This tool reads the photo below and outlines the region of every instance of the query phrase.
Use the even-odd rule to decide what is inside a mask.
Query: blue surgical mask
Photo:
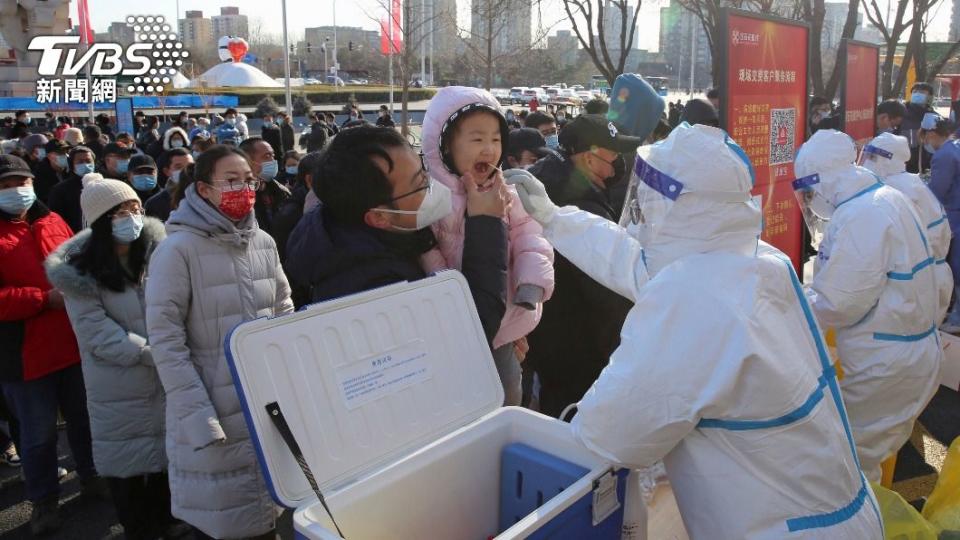
[[[139,215],[132,215],[123,218],[112,220],[112,234],[116,242],[123,244],[129,244],[138,239],[143,228],[143,216]]]
[[[167,184],[168,189],[172,189],[178,184],[180,180],[181,170],[176,170],[171,173],[172,174],[168,177]]]
[[[558,134],[553,134],[545,137],[546,146],[551,149],[555,150],[559,148],[559,138]]]
[[[37,160],[41,160],[45,158],[46,156],[46,150],[43,148],[38,148],[36,151],[36,158]]]
[[[36,200],[36,195],[32,186],[21,186],[0,190],[0,210],[8,214],[18,216],[32,206]]]
[[[234,126],[236,123],[237,122],[235,118],[227,118],[225,121],[227,125]]]
[[[200,151],[195,150],[191,152],[194,159],[195,161],[200,156],[202,152]]]
[[[157,178],[155,175],[145,174],[143,175],[135,175],[132,179],[132,186],[138,191],[151,191],[157,186]]]
[[[28,125],[32,124],[32,118],[28,116],[27,115],[24,119],[24,123]]]
[[[74,165],[74,171],[76,175],[82,177],[87,174],[95,172],[96,169],[94,163],[79,163]]]
[[[118,160],[114,163],[116,163],[116,172],[123,174],[127,172],[129,164],[129,160]]]
[[[285,170],[287,174],[291,176],[295,176],[296,175],[298,171],[298,167],[297,166],[294,166],[290,167],[286,167]]]
[[[178,139],[173,139],[170,144],[171,148],[180,148],[184,146],[184,144],[182,140]]]
[[[278,172],[278,164],[276,160],[272,160],[261,164],[261,170],[260,177],[265,180],[272,180],[277,176]]]
[[[57,167],[63,170],[67,169],[69,165],[68,157],[66,155],[58,154],[55,159]]]
[[[911,95],[911,103],[916,104],[927,104],[927,95],[922,92],[913,92]]]

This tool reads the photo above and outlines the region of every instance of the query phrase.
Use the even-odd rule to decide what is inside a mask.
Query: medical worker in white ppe
[[[815,265],[814,278],[807,293],[820,327],[837,329],[837,350],[845,375],[840,383],[863,470],[871,481],[880,480],[882,461],[895,454],[908,439],[915,421],[936,391],[942,354],[937,327],[942,310],[933,253],[926,237],[926,223],[921,223],[910,201],[896,189],[884,185],[873,172],[855,165],[856,151],[852,138],[834,130],[820,130],[800,149],[794,166],[798,178],[793,184],[808,223],[826,220],[825,232]]]
[[[906,162],[910,157],[910,148],[907,138],[889,133],[882,133],[862,149],[860,161],[861,165],[876,174],[885,184],[898,190],[912,202],[920,222],[921,226],[925,230],[932,258],[939,291],[940,308],[936,322],[942,322],[949,306],[954,284],[952,272],[946,261],[952,237],[952,233],[943,206],[921,178],[916,174],[906,172]]]
[[[819,331],[788,258],[759,239],[762,212],[751,198],[753,171],[742,149],[717,127],[680,125],[664,142],[639,148],[622,228],[574,207],[557,208],[549,199],[541,183],[525,171],[507,172],[529,214],[544,225],[545,236],[558,251],[596,280],[636,303],[621,329],[621,343],[597,381],[580,402],[571,427],[578,440],[603,458],[636,469],[664,460],[689,536],[695,540],[816,538],[869,540],[882,538],[882,526],[873,494],[859,468],[836,379]]]

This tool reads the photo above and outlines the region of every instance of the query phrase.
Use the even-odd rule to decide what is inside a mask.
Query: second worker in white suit
[[[942,351],[937,330],[942,308],[934,258],[925,233],[927,224],[921,224],[910,200],[897,190],[883,184],[872,172],[855,165],[856,151],[853,140],[845,134],[830,129],[817,132],[799,151],[795,166],[798,179],[793,183],[809,224],[821,219],[825,228],[808,296],[821,327],[837,329],[837,351],[845,374],[841,387],[863,470],[871,481],[880,481],[882,462],[896,453],[909,438],[914,422],[937,390]]]
[[[526,171],[507,171],[508,183],[514,183],[529,214],[543,224],[545,237],[568,259],[600,283],[635,302],[621,330],[621,342],[604,371],[580,403],[571,427],[580,441],[603,458],[638,469],[663,459],[688,533],[692,539],[882,539],[882,526],[874,496],[859,468],[835,376],[820,333],[789,260],[781,252],[759,241],[762,211],[751,198],[754,171],[742,149],[717,127],[680,125],[664,142],[640,148],[625,212],[626,229],[573,207],[558,208],[549,200],[542,184]]]

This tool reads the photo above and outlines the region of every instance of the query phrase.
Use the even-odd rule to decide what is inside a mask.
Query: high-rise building
[[[530,48],[532,39],[531,25],[532,19],[532,3],[522,0],[472,0],[471,11],[471,38],[475,43],[474,47],[481,47],[485,49],[488,40],[492,40],[493,56],[520,52]]]
[[[249,31],[248,16],[239,14],[239,8],[235,7],[221,7],[220,14],[211,17],[213,32],[214,36],[218,39],[223,36],[233,36],[245,39],[249,39]]]
[[[565,67],[573,65],[577,63],[579,55],[579,39],[569,30],[558,30],[555,35],[547,37],[547,51],[560,67]]]
[[[216,41],[220,36],[215,37],[213,31],[212,21],[203,17],[202,11],[198,10],[193,10],[185,12],[185,18],[178,20],[178,29],[180,40],[186,49],[196,54],[211,48],[216,49],[217,45]]]
[[[623,24],[624,12],[618,7],[613,4],[611,0],[605,0],[604,7],[604,39],[606,47],[608,51],[620,51],[621,47],[621,38],[620,34]],[[626,4],[626,26],[624,40],[630,40],[631,25],[633,21],[634,13],[636,9],[636,5]],[[637,48],[638,40],[638,35],[634,27],[633,39],[627,43],[627,49],[632,50]]]
[[[458,47],[456,0],[408,0],[410,4],[410,20],[402,24],[406,40],[410,44],[419,48],[422,35],[425,53],[429,56],[430,39],[432,34],[433,42],[433,53],[435,57],[451,57]]]
[[[660,19],[659,50],[671,73],[671,85],[677,88],[687,88],[690,84],[690,61],[694,61],[694,88],[702,89],[712,86],[712,57],[706,33],[699,19],[692,13],[684,9],[677,0],[670,0],[669,6],[661,8]]]
[[[117,43],[125,47],[136,42],[136,34],[131,26],[130,26],[125,22],[112,22],[108,29],[108,42]]]

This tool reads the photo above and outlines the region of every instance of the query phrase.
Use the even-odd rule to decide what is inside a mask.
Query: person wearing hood
[[[151,539],[164,535],[173,524],[166,471],[167,463],[164,447],[164,393],[153,361],[146,328],[143,296],[147,264],[156,246],[166,236],[161,222],[144,216],[137,193],[124,182],[108,179],[89,183],[81,194],[81,205],[90,225],[48,256],[45,266],[49,282],[62,292],[71,323],[78,337],[90,422],[93,456],[97,471],[107,480],[115,508],[126,537],[132,539]]]
[[[884,185],[873,172],[855,165],[858,153],[851,137],[835,130],[820,130],[801,148],[796,159],[794,189],[813,238],[822,235],[813,277],[807,293],[813,311],[821,327],[836,329],[838,355],[842,360],[845,375],[840,384],[863,471],[872,482],[881,480],[881,463],[897,453],[910,436],[914,422],[936,392],[943,353],[937,331],[938,317],[941,311],[938,278],[924,223],[919,222],[911,201],[897,189]]]
[[[883,539],[883,526],[874,494],[860,470],[832,363],[790,260],[783,253],[759,240],[763,213],[752,197],[753,169],[744,151],[719,128],[680,124],[664,142],[639,148],[622,228],[574,206],[556,207],[544,186],[526,170],[508,171],[508,183],[516,184],[524,207],[539,222],[556,250],[591,277],[635,304],[621,329],[622,340],[603,372],[579,403],[571,427],[574,438],[604,460],[632,468],[647,467],[663,459],[686,530],[693,539],[828,538]]]
[[[555,262],[556,291],[552,301],[545,305],[541,322],[528,338],[530,352],[526,361],[537,374],[541,384],[539,400],[541,412],[557,418],[567,405],[577,402],[596,379],[619,343],[619,330],[630,308],[630,302],[604,287],[558,253]],[[627,136],[615,124],[601,115],[582,115],[569,123],[560,135],[561,152],[546,156],[528,170],[544,184],[552,199],[562,205],[572,205],[614,223],[619,220],[622,204],[614,203],[612,186],[622,181],[625,171],[624,154],[635,152],[642,142],[639,138]]]
[[[126,178],[124,179],[128,185],[132,186],[136,193],[140,201],[146,201],[161,191],[158,181],[157,168],[156,162],[148,154],[134,155],[130,159]]]
[[[452,211],[431,226],[439,246],[423,255],[424,271],[435,272],[444,269],[462,269],[468,184],[472,183],[478,188],[494,177],[501,177],[509,131],[497,99],[485,90],[466,87],[452,86],[440,89],[431,101],[424,118],[422,139],[425,165],[432,179],[445,185],[452,194]],[[508,244],[509,251],[507,309],[499,331],[493,340],[494,358],[504,389],[506,405],[519,405],[521,401],[521,363],[525,358],[528,347],[525,338],[539,323],[544,303],[550,299],[554,289],[553,248],[543,239],[541,227],[527,215],[511,189],[512,203],[506,218],[509,235]]]
[[[189,139],[191,144],[197,136],[202,136],[206,138],[210,138],[210,133],[209,129],[210,125],[210,120],[206,117],[201,117],[197,119],[197,125],[189,131]]]
[[[96,156],[91,149],[84,146],[74,146],[68,154],[68,165],[69,175],[62,181],[50,190],[49,199],[50,209],[62,217],[75,233],[80,231],[84,228],[82,208],[80,204],[81,193],[84,187],[82,179],[85,175],[96,172]]]
[[[38,199],[46,204],[49,198],[49,194],[53,187],[69,176],[69,168],[68,155],[70,147],[66,142],[53,138],[44,145],[44,157],[37,165],[34,170],[34,188]]]
[[[164,132],[163,137],[163,151],[167,151],[178,148],[189,148],[187,134],[181,127],[171,127]]]
[[[260,229],[274,238],[278,245],[285,245],[286,241],[277,239],[278,233],[274,226],[279,209],[285,200],[291,196],[290,190],[278,182],[279,164],[270,145],[260,137],[252,137],[243,141],[238,148],[249,157],[254,176],[261,180],[260,187],[256,194],[255,215]]]
[[[239,149],[218,145],[207,151],[184,174],[185,196],[166,222],[167,238],[158,246],[151,260],[146,288],[146,323],[152,356],[166,395],[166,443],[173,516],[185,521],[203,535],[215,538],[273,538],[277,511],[266,488],[222,346],[227,332],[238,324],[261,317],[276,316],[293,312],[289,285],[282,270],[274,241],[259,228],[252,212],[259,180],[254,176],[247,158]]]
[[[32,505],[30,528],[33,535],[47,534],[60,527],[57,436],[58,409],[66,421],[68,440],[85,493],[103,495],[104,489],[96,471],[91,453],[89,419],[77,341],[64,307],[63,293],[49,283],[43,268],[44,259],[73,235],[66,223],[37,199],[32,187],[33,174],[21,158],[0,155],[0,379],[7,403],[20,425],[18,448],[21,456],[25,495]]]
[[[905,137],[886,132],[875,138],[862,149],[861,156],[861,165],[876,174],[887,185],[899,191],[911,201],[928,239],[930,251],[934,261],[940,300],[937,322],[943,322],[954,291],[954,279],[947,258],[953,236],[948,218],[943,206],[929,187],[918,175],[906,172],[906,163],[910,157],[909,143]],[[946,331],[960,331],[960,312],[942,328]]]
[[[370,126],[342,131],[321,155],[313,176],[313,189],[322,203],[304,215],[288,239],[286,266],[298,297],[298,305],[332,299],[403,281],[415,281],[427,277],[419,258],[437,244],[429,226],[453,210],[448,187],[430,178],[418,153],[397,131]],[[488,341],[498,332],[505,311],[507,252],[507,230],[503,220],[510,199],[503,183],[496,177],[482,190],[467,184],[468,195],[462,272],[469,285],[479,318]]]
[[[237,128],[237,109],[229,108],[225,111],[223,122],[215,129],[213,133],[218,144],[224,144],[237,145],[241,142],[240,133]]]
[[[164,188],[144,202],[144,207],[147,215],[166,222],[173,207],[173,195],[179,187],[182,171],[189,165],[194,163],[194,157],[184,148],[170,150],[161,154],[158,165],[164,181]]]

